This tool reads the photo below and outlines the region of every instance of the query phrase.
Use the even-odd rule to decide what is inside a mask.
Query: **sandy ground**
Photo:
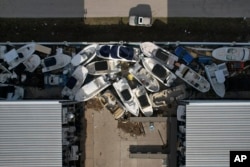
[[[161,159],[135,159],[129,158],[129,145],[162,145],[162,141],[159,135],[158,129],[159,130],[163,138],[166,142],[166,130],[167,126],[166,123],[155,123],[155,131],[150,131],[149,127],[149,123],[143,124],[145,131],[146,136],[132,136],[117,128],[118,121],[114,119],[112,115],[107,111],[103,109],[99,111],[91,109],[85,109],[85,117],[83,121],[85,121],[86,129],[86,140],[84,141],[85,145],[85,153],[82,157],[82,162],[85,167],[148,167],[161,167],[163,162]]]

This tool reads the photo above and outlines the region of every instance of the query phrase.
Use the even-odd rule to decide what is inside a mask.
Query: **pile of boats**
[[[0,46],[0,58],[1,62],[0,67],[0,88],[5,90],[6,93],[0,98],[10,100],[15,100],[24,98],[24,91],[21,85],[29,79],[26,74],[35,72],[44,74],[44,84],[51,86],[61,86],[62,90],[61,94],[64,99],[66,98],[77,101],[87,101],[102,92],[101,100],[105,103],[108,108],[114,107],[117,103],[124,112],[127,111],[135,116],[139,116],[140,111],[146,116],[151,116],[156,102],[153,100],[162,92],[161,96],[167,98],[167,90],[177,85],[178,81],[183,81],[186,85],[180,89],[189,86],[198,91],[205,93],[209,91],[211,87],[219,97],[225,96],[225,79],[229,74],[225,61],[245,61],[249,60],[249,48],[225,47],[219,48],[212,50],[212,57],[221,63],[217,64],[210,61],[202,64],[203,69],[195,69],[191,64],[197,61],[185,48],[178,46],[173,53],[151,42],[142,42],[138,46],[134,46],[115,44],[91,44],[83,48],[78,52],[65,53],[64,49],[60,47],[53,50],[49,47],[35,43],[31,43],[18,48],[9,48],[6,46]],[[113,111],[118,119],[122,113]],[[108,88],[113,89],[113,91],[102,93]],[[131,82],[136,82],[135,86]],[[184,94],[183,98],[187,97]]]

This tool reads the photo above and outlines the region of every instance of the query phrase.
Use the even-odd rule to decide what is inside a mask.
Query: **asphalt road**
[[[179,0],[111,0],[0,0],[0,17],[5,18],[9,18],[13,17],[18,18],[29,18],[27,17],[36,18],[60,18],[62,17],[67,18],[74,17],[78,18],[87,17],[126,17],[132,14],[152,15],[154,17],[250,17],[250,9],[249,11],[250,1],[248,0]]]

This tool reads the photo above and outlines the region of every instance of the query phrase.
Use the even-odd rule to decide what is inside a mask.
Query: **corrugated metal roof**
[[[191,101],[186,107],[186,167],[229,167],[229,151],[232,150],[240,150],[238,151],[250,150],[250,101],[241,102],[237,101],[219,101],[215,102],[203,101]]]
[[[46,101],[42,102],[32,101],[22,101],[18,102],[0,102],[0,167],[36,167],[40,166],[47,167],[62,167],[62,139],[61,116],[62,104],[56,101]]]

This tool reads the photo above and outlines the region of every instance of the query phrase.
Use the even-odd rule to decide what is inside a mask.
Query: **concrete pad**
[[[94,163],[93,159],[85,159],[85,163],[84,166],[87,167],[94,167]]]
[[[137,159],[123,159],[122,158],[120,167],[140,167],[138,166],[137,165]]]
[[[162,160],[158,159],[138,159],[137,162],[137,166],[140,167],[162,167]]]
[[[85,145],[85,158],[88,159],[93,159],[94,157],[94,149],[93,145]]]
[[[149,0],[115,0],[117,1],[111,0],[101,0],[103,1],[97,0],[85,0],[84,5],[86,13],[85,12],[85,17],[129,17],[130,13],[131,14],[137,13],[135,14],[149,15],[149,14],[154,17],[166,17],[167,15],[167,7],[168,9],[167,2],[169,1],[163,0],[159,0],[155,1]]]
[[[120,152],[121,158],[122,160],[127,159],[128,161],[132,159],[129,159],[129,146],[132,145],[137,145],[137,141],[121,141],[121,150],[120,148],[121,154]]]

